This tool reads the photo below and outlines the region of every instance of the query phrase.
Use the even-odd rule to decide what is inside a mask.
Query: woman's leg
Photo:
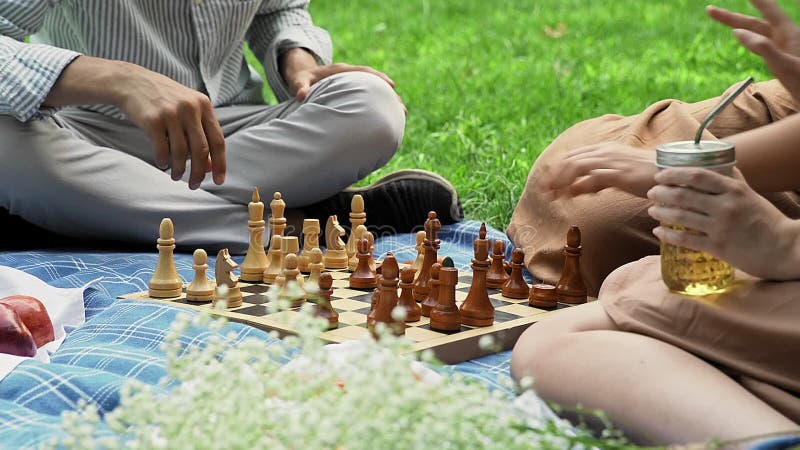
[[[566,407],[580,405],[605,411],[617,425],[634,441],[651,443],[683,443],[707,441],[715,438],[727,440],[796,429],[797,425],[767,405],[714,366],[679,348],[646,336],[620,331],[604,310],[600,301],[564,310],[541,322],[532,325],[517,342],[512,355],[512,375],[518,380],[531,375],[536,390],[544,399]]]

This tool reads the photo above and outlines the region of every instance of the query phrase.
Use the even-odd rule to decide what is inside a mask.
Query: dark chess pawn
[[[374,317],[380,298],[381,292],[379,288],[373,290],[371,298],[371,302],[370,309],[368,314],[366,323],[368,328],[374,325]],[[380,286],[381,275],[380,274],[376,276],[378,286]]]
[[[528,299],[530,289],[523,277],[522,273],[524,266],[524,254],[522,250],[518,248],[515,248],[512,253],[512,258],[511,265],[512,271],[510,277],[501,289],[502,295],[509,298],[520,299]]]
[[[371,245],[368,238],[363,237],[358,240],[357,251],[358,264],[353,273],[350,275],[349,282],[350,287],[354,289],[369,289],[377,287],[376,275],[374,271],[370,266],[370,260],[372,260],[372,254],[370,250]]]
[[[392,312],[398,303],[398,294],[397,290],[399,281],[399,267],[394,255],[390,252],[383,261],[381,279],[378,287],[380,294],[373,318],[374,320],[371,328],[368,324],[368,328],[376,338],[375,327],[380,323],[385,324],[391,331],[394,335],[399,336],[405,334],[405,323],[396,319],[392,316]]]
[[[315,317],[319,317],[328,321],[328,330],[336,329],[338,325],[339,314],[334,309],[331,304],[331,297],[333,293],[332,285],[333,281],[332,274],[325,272],[319,275],[319,291],[314,313]]]
[[[458,281],[458,271],[453,267],[441,267],[439,274],[439,293],[437,306],[430,312],[430,326],[432,330],[450,332],[460,331],[461,325],[461,316],[455,300],[455,288]]]
[[[474,256],[471,267],[473,271],[472,283],[467,296],[460,308],[461,320],[464,325],[480,327],[493,325],[495,309],[489,298],[486,282],[486,278],[490,263],[488,259],[488,254],[489,242],[486,238],[486,226],[482,223],[479,236],[474,242]]]
[[[417,302],[413,299],[413,285],[414,277],[416,270],[412,267],[404,267],[400,273],[400,285],[401,293],[398,302],[398,306],[403,307],[406,312],[405,322],[415,322],[420,320],[421,316],[421,308]]]
[[[560,278],[556,286],[556,292],[560,302],[571,304],[579,304],[587,302],[587,289],[580,271],[580,258],[582,249],[581,242],[581,234],[578,226],[571,226],[567,234],[567,240],[563,252],[565,259],[564,269]]]
[[[493,249],[491,257],[491,265],[486,277],[486,283],[489,288],[500,289],[506,283],[509,278],[509,276],[504,267],[505,249],[505,242],[501,240],[495,240],[493,244]]]
[[[430,287],[429,294],[421,303],[421,316],[430,317],[431,310],[438,304],[439,286],[439,276],[441,268],[441,264],[437,262],[431,265],[430,272],[430,278],[428,283]]]

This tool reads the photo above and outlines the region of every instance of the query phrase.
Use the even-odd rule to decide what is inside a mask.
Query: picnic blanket
[[[88,253],[48,251],[0,252],[0,265],[13,267],[35,276],[56,287],[78,288],[102,276],[101,281],[90,286],[84,293],[86,323],[71,332],[58,350],[52,355],[50,363],[28,360],[19,365],[0,381],[0,449],[34,447],[62,434],[59,414],[64,411],[76,409],[80,399],[94,403],[102,414],[118,406],[121,385],[132,378],[155,386],[165,374],[166,357],[160,346],[177,314],[188,310],[166,304],[117,299],[120,295],[146,289],[159,255],[155,250],[151,253]],[[503,352],[446,368],[482,381],[492,388],[513,395],[507,382],[511,352]],[[472,254],[473,239],[477,236],[480,222],[468,221],[442,227],[440,254],[451,256],[459,270],[468,270]],[[416,258],[414,233],[382,237],[375,241],[376,253],[380,258],[392,250],[400,261]],[[229,326],[236,342],[252,336],[268,341],[273,340],[264,331],[232,322]],[[201,344],[212,335],[208,330],[191,328],[181,336],[182,344]],[[192,254],[175,254],[176,266],[183,279],[192,279]],[[490,228],[489,239],[507,239],[504,233]]]

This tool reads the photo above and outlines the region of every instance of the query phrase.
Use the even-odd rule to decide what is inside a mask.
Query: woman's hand
[[[764,19],[745,15],[712,6],[707,7],[707,13],[713,19],[734,29],[734,35],[743,46],[763,59],[770,69],[796,101],[800,101],[800,29],[780,8],[773,0],[749,0],[762,14]]]
[[[645,197],[648,190],[655,185],[654,176],[657,171],[655,164],[655,151],[648,151],[618,143],[611,142],[586,146],[570,153],[564,159],[543,168],[543,174],[539,180],[543,190],[551,192],[557,196],[562,195],[575,196],[597,192],[610,188],[616,188],[639,197]]]
[[[653,232],[663,242],[709,253],[722,259],[743,271],[762,278],[784,280],[800,278],[800,249],[798,242],[800,227],[797,222],[786,217],[771,203],[759,195],[746,183],[739,170],[735,169],[732,178],[708,170],[695,168],[661,170],[654,178],[659,184],[651,189],[646,195],[656,203],[649,210],[650,215],[661,222],[683,226],[691,230],[676,230],[662,226],[657,227]]]

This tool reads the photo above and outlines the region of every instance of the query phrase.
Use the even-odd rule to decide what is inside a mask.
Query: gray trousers
[[[248,207],[254,185],[258,187],[267,205],[273,191],[280,191],[289,208],[302,207],[335,194],[387,163],[401,143],[405,122],[404,112],[394,92],[384,81],[371,74],[354,72],[339,74],[319,82],[303,103],[292,100],[276,105],[251,105],[220,107],[215,110],[226,139],[228,171],[225,184],[217,187],[208,175],[198,190],[188,189],[188,167],[183,181],[176,181],[155,166],[152,147],[144,132],[130,122],[75,108],[64,109],[51,118],[21,123],[8,116],[0,116],[0,207],[46,229],[74,237],[155,243],[161,218],[170,217],[174,222],[178,244],[185,247],[229,248],[237,253],[246,250],[248,243]]]

